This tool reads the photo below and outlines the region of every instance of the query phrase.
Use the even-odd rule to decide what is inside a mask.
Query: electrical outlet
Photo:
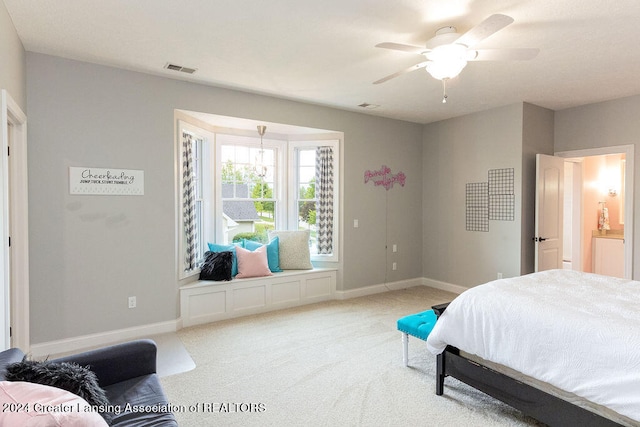
[[[395,252],[393,253],[397,252],[397,244],[393,244],[392,247],[392,252]]]
[[[498,272],[497,275],[497,279],[502,279],[503,277],[502,273],[500,272]]]
[[[358,228],[359,227],[359,223],[358,219],[354,219],[353,222],[353,226],[354,228]]]
[[[398,263],[394,262],[392,264],[392,270],[395,270],[393,271],[397,270],[397,264]]]
[[[136,298],[135,296],[132,296],[128,298],[128,307],[129,309],[136,308],[137,303]]]

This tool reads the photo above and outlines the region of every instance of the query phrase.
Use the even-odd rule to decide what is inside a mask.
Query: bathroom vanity
[[[608,230],[605,235],[602,231],[594,230],[592,238],[592,264],[594,273],[615,277],[624,278],[624,236],[622,230]]]

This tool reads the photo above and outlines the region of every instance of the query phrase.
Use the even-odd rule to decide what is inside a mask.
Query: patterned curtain
[[[315,193],[317,201],[316,214],[316,224],[318,228],[317,238],[318,254],[332,254],[333,250],[332,246],[333,240],[333,208],[334,204],[333,197],[334,192],[333,185],[334,178],[333,163],[333,151],[331,147],[321,147],[316,148],[316,189]]]
[[[182,179],[183,187],[183,220],[185,239],[186,244],[184,270],[186,272],[193,270],[197,267],[197,237],[196,210],[196,200],[194,174],[194,160],[192,148],[193,136],[184,131],[182,140],[183,146],[183,175]]]

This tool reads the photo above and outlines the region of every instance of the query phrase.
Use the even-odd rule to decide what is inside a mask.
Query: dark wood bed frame
[[[545,392],[535,387],[526,384],[463,356],[457,348],[448,345],[444,352],[436,356],[436,395],[444,395],[444,381],[447,376],[453,377],[497,399],[550,426],[575,426],[579,427],[596,426],[621,426],[618,423]],[[448,303],[431,307],[439,318],[448,305]]]

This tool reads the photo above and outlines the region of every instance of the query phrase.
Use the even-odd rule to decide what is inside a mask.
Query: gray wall
[[[554,111],[526,103],[523,108],[522,173],[522,211],[521,274],[526,274],[534,272],[535,250],[535,245],[532,239],[535,233],[535,201],[536,179],[536,153],[553,155],[554,150],[553,146],[554,124]]]
[[[528,103],[522,103],[429,124],[424,127],[423,166],[423,225],[423,273],[427,278],[466,287],[471,287],[497,278],[498,271],[506,278],[534,272],[534,246],[532,240],[535,222],[535,154],[540,153],[553,154],[553,134],[554,112]],[[489,232],[466,231],[466,211],[465,188],[466,183],[487,181],[487,170],[497,168],[514,168],[516,213],[514,221],[489,221]]]
[[[554,112],[527,104],[518,104],[423,126],[291,101],[210,87],[32,53],[26,55],[26,80],[23,49],[14,31],[0,45],[11,66],[3,68],[0,81],[20,104],[28,81],[29,152],[30,254],[32,342],[37,343],[176,319],[179,314],[176,276],[173,111],[177,108],[344,132],[343,244],[338,289],[348,291],[383,283],[423,277],[469,287],[494,279],[499,271],[506,277],[531,272],[533,265],[531,237],[535,154],[636,143],[639,129],[640,96]],[[486,181],[488,168],[516,168],[516,221],[491,221],[489,233],[465,231],[465,183]],[[145,197],[69,196],[68,166],[114,167],[145,170]],[[363,172],[383,165],[407,175],[407,185],[387,191],[364,182]],[[138,309],[126,309],[126,297],[138,296]],[[634,255],[634,272],[640,265],[640,256]],[[7,19],[6,11],[0,7],[0,20]],[[393,243],[398,244],[398,254],[390,252]],[[398,271],[390,270],[393,261],[398,262]],[[358,218],[360,226],[353,229],[353,220]]]
[[[343,248],[339,290],[351,290],[383,283],[421,277],[422,242],[421,179],[422,125],[374,117],[356,113],[190,83],[28,52],[26,64],[28,85],[30,246],[31,326],[32,343],[37,343],[172,320],[179,316],[176,265],[176,233],[174,177],[174,108],[339,131],[344,132]],[[73,196],[69,194],[68,171],[69,166],[107,167],[145,170],[145,196]],[[383,164],[406,174],[408,184],[388,191],[363,182],[365,169],[378,169]],[[137,296],[138,308],[131,310],[126,307],[129,295]],[[386,244],[398,243],[398,254],[392,255]],[[398,271],[391,271],[391,263],[398,261]],[[359,219],[360,228],[353,228],[353,219]]]
[[[3,2],[0,1],[0,56],[1,60],[0,73],[0,89],[6,89],[11,96],[24,112],[26,112],[26,91],[25,52]]]
[[[423,273],[427,278],[467,287],[496,279],[498,271],[505,277],[520,275],[521,229],[522,159],[523,103],[425,125],[424,129],[423,162],[424,183],[423,188]],[[489,232],[466,231],[466,210],[465,191],[467,183],[487,182],[488,170],[498,168],[515,168],[516,208],[515,221],[490,221]]]
[[[638,218],[640,203],[638,192],[640,188],[640,176],[637,172],[640,164],[640,118],[640,95],[563,110],[555,113],[555,124],[554,147],[556,152],[624,145],[634,145],[634,217]],[[640,228],[636,225],[634,231],[635,250],[633,256],[633,278],[638,279],[640,268],[640,253],[638,249],[640,240]]]

